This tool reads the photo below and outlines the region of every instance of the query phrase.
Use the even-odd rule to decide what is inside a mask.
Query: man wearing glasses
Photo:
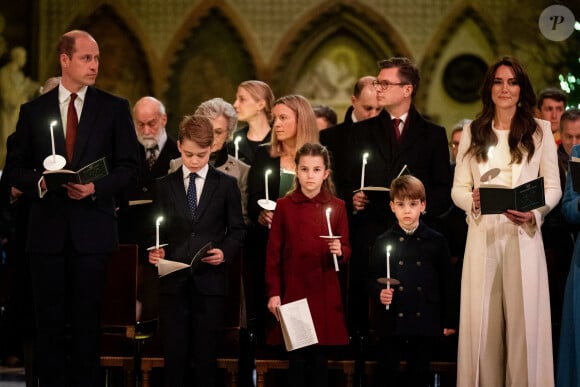
[[[364,185],[389,187],[391,182],[406,165],[410,173],[419,178],[425,186],[427,195],[427,212],[429,220],[445,212],[451,204],[450,194],[451,182],[448,145],[445,129],[426,120],[418,113],[413,104],[412,98],[416,95],[420,80],[418,68],[408,58],[393,58],[379,61],[380,72],[373,84],[377,92],[377,99],[383,110],[378,116],[355,124],[355,132],[359,133],[355,141],[355,149],[361,153],[369,152]],[[359,191],[352,196],[352,206],[359,214],[373,213],[368,206],[378,205],[384,215],[386,202],[372,203],[364,193]],[[353,190],[360,188],[360,176],[352,176]],[[381,221],[381,229],[393,223],[394,217],[391,213],[387,222]]]
[[[426,213],[421,218],[430,226],[436,229],[441,229],[439,216],[445,213],[451,206],[450,194],[452,179],[450,170],[448,142],[444,128],[424,119],[414,106],[413,99],[417,92],[420,79],[418,68],[407,58],[396,57],[378,62],[380,71],[373,85],[377,93],[378,104],[383,108],[379,116],[354,124],[352,133],[358,133],[353,140],[352,150],[362,163],[363,153],[368,153],[367,163],[365,167],[364,186],[389,187],[391,182],[406,167],[405,173],[410,173],[422,181],[426,189],[427,203]],[[368,195],[357,189],[361,188],[361,163],[352,167],[348,177],[352,194],[351,199],[346,202],[351,205],[354,213],[351,225],[351,243],[353,247],[353,257],[351,261],[351,314],[355,329],[361,329],[363,333],[366,328],[366,318],[353,316],[367,316],[364,286],[367,271],[368,253],[377,237],[397,221],[388,207],[388,192],[381,197]]]

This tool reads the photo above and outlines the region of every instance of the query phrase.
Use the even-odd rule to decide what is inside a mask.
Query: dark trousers
[[[381,337],[378,352],[378,362],[379,366],[374,385],[376,387],[394,386],[399,387],[425,387],[429,386],[431,381],[430,364],[437,341],[436,337],[408,336]],[[401,373],[399,365],[401,360],[406,360],[407,364],[405,375]]]
[[[164,371],[165,387],[182,387],[186,386],[205,387],[215,387],[216,383],[218,345],[220,341],[220,337],[223,332],[225,304],[225,297],[200,295],[189,286],[188,289],[180,289],[179,294],[161,294],[159,306],[161,330],[165,363]]]
[[[63,254],[51,255],[31,254],[30,259],[36,318],[37,361],[40,386],[82,386],[99,386],[99,354],[100,320],[107,265],[109,255],[78,255],[69,243]]]
[[[328,375],[327,358],[321,347],[317,345],[313,345],[288,352],[289,365],[288,374],[288,387],[328,387]]]

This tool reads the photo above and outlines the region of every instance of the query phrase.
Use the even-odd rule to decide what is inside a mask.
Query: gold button
[[[405,317],[404,316],[404,314],[402,313],[398,313],[398,317],[401,318]]]
[[[422,291],[422,287],[420,286],[418,286],[417,289],[418,292],[421,292]]]
[[[404,261],[402,260],[401,260],[398,262],[400,266],[403,266],[404,265]]]
[[[421,266],[422,264],[422,262],[421,261],[417,261],[416,264],[417,266]]]
[[[419,312],[417,312],[416,315],[417,318],[420,318],[421,317],[421,313]]]
[[[404,291],[404,287],[403,286],[399,286],[398,290],[401,292]]]

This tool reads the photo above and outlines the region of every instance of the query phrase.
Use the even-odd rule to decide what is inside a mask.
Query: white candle
[[[160,241],[159,232],[160,224],[163,219],[163,217],[161,216],[156,219],[156,249],[159,249]]]
[[[50,124],[50,125],[51,145],[52,149],[53,162],[56,163],[55,144],[54,137],[53,128],[57,123],[57,121],[52,121]]]
[[[268,182],[268,175],[272,173],[272,172],[269,168],[265,173],[265,198],[267,202],[269,199]]]
[[[241,136],[237,136],[234,141],[235,149],[235,158],[238,159],[239,143],[241,140],[242,139]]]
[[[390,254],[391,246],[389,245],[387,245],[386,250],[386,259],[387,279],[387,289],[390,289],[390,278],[391,280],[390,271]],[[386,305],[386,308],[384,309],[388,310],[390,309],[390,305]]]
[[[330,221],[330,215],[331,209],[330,207],[326,209],[326,218],[328,230],[328,234],[331,238],[333,236]],[[337,256],[336,254],[333,254],[333,259],[335,270],[335,271],[339,271]]]
[[[387,279],[390,279],[390,253],[391,247],[389,244],[386,248],[386,263],[387,275],[386,273]]]
[[[326,209],[326,218],[328,230],[328,234],[329,236],[333,236],[330,221],[330,215],[331,209],[330,207]]]
[[[365,167],[367,163],[368,153],[364,153],[363,156],[362,166],[361,177],[361,191],[364,186],[365,174]]]

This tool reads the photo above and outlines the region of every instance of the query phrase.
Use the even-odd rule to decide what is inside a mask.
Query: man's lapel
[[[207,209],[215,191],[218,186],[219,182],[219,178],[218,174],[212,166],[209,166],[208,173],[207,173],[202,192],[199,200],[198,205],[196,212],[196,219],[200,219],[203,215],[204,211]]]
[[[177,208],[178,213],[187,213],[191,218],[191,211],[188,205],[187,201],[187,197],[185,194],[185,186],[183,176],[182,168],[178,168],[178,170],[172,173],[169,177],[171,184],[171,190],[170,194]]]
[[[415,110],[413,106],[411,106],[406,122],[405,121],[400,147],[399,145],[398,149],[395,154],[395,159],[397,159],[407,152],[408,152],[408,149],[423,138],[427,137],[423,135],[425,128],[425,122],[419,115]]]
[[[392,129],[392,125],[390,119],[390,115],[387,111],[383,109],[377,118],[379,123],[376,127],[376,130],[372,130],[373,143],[378,145],[380,156],[384,159],[386,164],[390,163],[392,152],[392,143],[394,134]],[[379,155],[372,155],[369,157],[376,157]]]

